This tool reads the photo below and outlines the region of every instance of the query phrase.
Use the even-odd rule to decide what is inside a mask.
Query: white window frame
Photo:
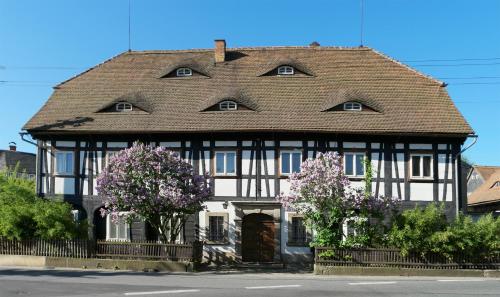
[[[278,68],[278,75],[294,75],[295,73],[295,68],[289,65],[284,65],[279,67]]]
[[[413,179],[429,180],[433,179],[433,174],[434,174],[433,170],[433,166],[434,158],[433,154],[427,153],[410,153],[410,177]],[[413,157],[414,157],[416,156],[420,157],[420,163],[419,167],[420,171],[420,175],[418,176],[413,175]],[[428,176],[423,176],[423,170],[424,166],[423,157],[430,157],[430,175]]]
[[[229,151],[215,151],[214,154],[214,174],[217,176],[236,176],[237,174],[237,166],[238,162],[237,160],[238,156],[236,151],[231,151],[227,150]],[[234,161],[234,173],[228,173],[227,170],[227,154],[232,152],[235,156]],[[221,154],[221,152],[224,156],[223,164],[224,172],[217,172],[217,154]]]
[[[350,177],[365,177],[366,173],[366,167],[364,163],[366,159],[366,153],[362,152],[344,152],[343,159],[343,167],[345,176]],[[353,155],[353,174],[347,174],[346,167],[347,163],[346,162],[346,155]],[[363,158],[363,173],[362,175],[358,174],[357,169],[357,156],[362,154]]]
[[[361,111],[362,109],[362,104],[357,102],[345,102],[343,105],[343,109],[346,111]]]
[[[302,151],[298,150],[283,150],[281,151],[280,152],[280,161],[279,166],[280,164],[280,173],[281,175],[286,176],[293,174],[293,154],[300,154],[300,165],[302,164]],[[285,153],[289,153],[290,155],[288,162],[289,164],[290,172],[283,172],[283,165],[282,167],[283,161],[283,154]],[[299,168],[299,173],[300,171],[300,167]]]
[[[183,68],[178,68],[176,71],[176,76],[179,77],[185,77],[192,76],[193,72],[192,69],[185,67],[181,67]]]
[[[226,100],[219,103],[219,110],[237,110],[238,108],[238,104],[235,102],[230,100]]]
[[[124,238],[120,238],[119,235],[119,229],[118,225],[112,222],[111,215],[112,214],[108,214],[106,217],[106,241],[123,241],[125,242],[130,241],[130,224],[126,222],[122,223],[125,224],[125,229],[126,237]],[[110,238],[110,234],[111,226],[113,224],[113,226],[117,228],[115,234],[118,236],[114,238]],[[124,215],[128,214],[128,212],[120,212],[117,214],[121,217]]]
[[[74,173],[74,166],[75,160],[73,151],[56,151],[54,155],[54,160],[55,164],[54,169],[56,175],[73,175]],[[62,159],[64,163],[64,166],[62,166],[66,169],[63,171],[59,171],[58,168],[58,155],[65,155]],[[73,161],[69,164],[70,166],[70,170],[68,170],[67,155],[71,155],[71,161]]]
[[[116,102],[115,108],[117,112],[125,112],[132,111],[133,109],[133,105],[127,102],[118,102],[117,104]]]
[[[293,75],[295,74],[295,70],[294,67],[288,65],[285,65],[278,67],[278,75]]]

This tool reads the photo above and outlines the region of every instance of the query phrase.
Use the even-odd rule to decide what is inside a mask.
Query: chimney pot
[[[14,142],[10,142],[9,145],[9,150],[15,152],[17,150],[16,143]]]
[[[225,40],[221,39],[217,39],[219,40],[215,40],[215,62],[218,63],[225,62],[226,47],[226,43]]]

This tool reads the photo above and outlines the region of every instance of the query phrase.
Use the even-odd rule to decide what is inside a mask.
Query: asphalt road
[[[27,296],[47,297],[66,296],[152,296],[199,297],[248,296],[257,297],[284,296],[288,297],[303,296],[432,296],[500,296],[500,279],[475,278],[369,277],[315,276],[311,274],[260,273],[256,274],[242,273],[187,273],[173,274],[112,271],[29,269],[0,267],[0,297]]]

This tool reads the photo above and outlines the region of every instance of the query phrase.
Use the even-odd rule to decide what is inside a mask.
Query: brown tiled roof
[[[226,62],[214,64],[214,50],[150,51],[126,52],[58,85],[47,102],[23,128],[31,132],[99,132],[103,133],[140,132],[183,132],[276,131],[388,134],[452,135],[463,136],[473,132],[451,100],[443,84],[416,71],[369,48],[303,47],[268,47],[228,49]],[[338,111],[324,111],[324,107],[332,102],[332,94],[338,94],[350,89],[351,94],[361,94],[367,105],[372,106],[379,112],[362,113]],[[140,101],[148,103],[148,113],[101,113],[95,111],[128,94],[140,94],[145,97]],[[241,111],[202,111],[204,107],[219,100],[213,96],[223,96],[227,89],[230,94],[245,94],[237,100],[244,100],[252,110]],[[279,76],[259,75],[284,61],[295,64],[310,75]],[[180,79],[160,76],[173,69],[190,64],[205,74]]]
[[[473,192],[469,195],[468,200],[468,205],[472,206],[475,205],[492,203],[496,202],[500,202],[500,186],[495,186],[498,181],[500,184],[500,167],[486,166],[475,166],[474,168],[480,173],[484,180],[484,183],[480,186]]]

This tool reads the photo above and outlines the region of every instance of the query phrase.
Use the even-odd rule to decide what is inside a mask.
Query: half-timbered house
[[[372,190],[377,195],[397,196],[410,208],[416,203],[443,201],[450,215],[463,206],[459,166],[461,145],[473,131],[448,96],[445,83],[422,74],[370,48],[323,47],[315,44],[308,47],[275,47],[227,48],[224,40],[216,40],[214,49],[139,51],[125,52],[57,85],[48,101],[24,127],[38,142],[37,190],[40,195],[63,197],[94,225],[93,236],[103,239],[129,240],[150,237],[154,232],[145,223],[117,224],[99,216],[98,210],[102,205],[95,188],[97,175],[105,168],[109,156],[137,140],[177,151],[199,171],[210,172],[212,196],[205,209],[185,227],[181,240],[201,239],[205,242],[207,261],[286,261],[307,256],[310,252],[307,243],[310,237],[299,215],[286,211],[275,200],[275,195],[288,190],[287,175],[300,169],[300,162],[323,151],[336,151],[343,155],[345,171],[355,185],[361,186],[365,174],[364,159],[370,160],[374,174]]]

